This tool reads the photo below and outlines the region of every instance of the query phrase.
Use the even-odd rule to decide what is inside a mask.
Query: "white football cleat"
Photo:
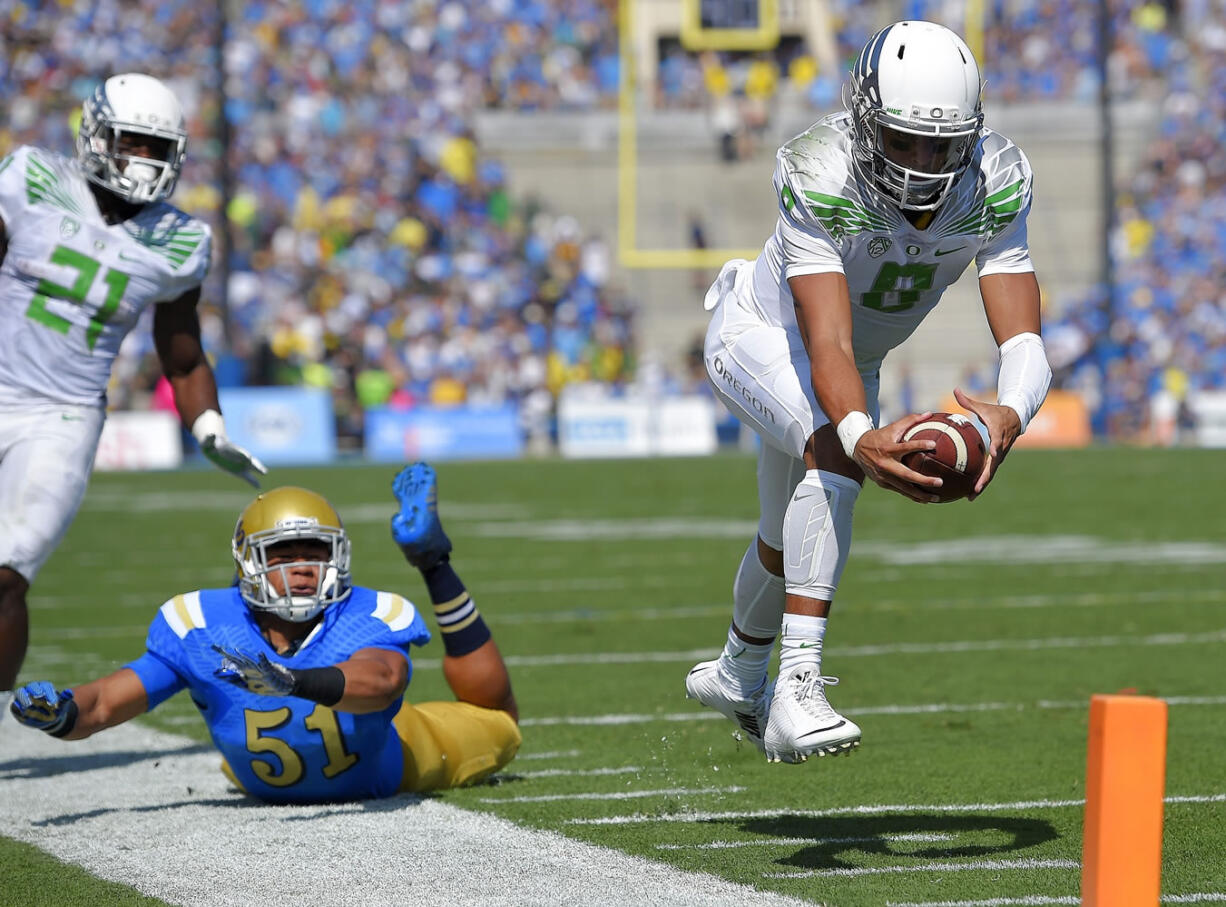
[[[718,675],[718,660],[699,663],[688,673],[686,680],[687,698],[694,699],[704,705],[721,713],[738,724],[746,736],[760,751],[764,751],[763,735],[770,707],[770,685],[764,682],[759,691],[746,700],[726,691]]]
[[[860,743],[861,730],[855,723],[837,713],[829,704],[824,693],[824,686],[838,684],[838,678],[822,676],[816,665],[803,665],[778,678],[774,688],[764,740],[764,750],[769,761],[793,763],[802,762],[815,752],[818,756],[848,754]]]

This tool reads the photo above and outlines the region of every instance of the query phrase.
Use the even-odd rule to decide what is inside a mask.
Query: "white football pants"
[[[0,566],[10,567],[30,583],[61,541],[84,498],[106,412],[98,407],[64,405],[15,410],[0,409]]]
[[[747,294],[754,263],[736,260],[727,263],[707,294],[707,308],[714,308],[705,341],[705,364],[718,397],[743,422],[753,428],[764,442],[759,453],[758,480],[760,507],[759,535],[768,546],[782,551],[784,513],[805,471],[802,452],[810,435],[830,421],[817,403],[812,384],[809,358],[798,332],[766,321]],[[879,417],[879,375],[863,376],[869,412],[875,424]]]

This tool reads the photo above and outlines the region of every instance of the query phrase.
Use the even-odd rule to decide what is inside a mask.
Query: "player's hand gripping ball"
[[[972,493],[976,482],[984,468],[986,455],[984,443],[978,430],[969,418],[959,414],[935,413],[930,418],[911,427],[903,436],[903,440],[931,440],[936,442],[936,448],[930,451],[914,451],[902,457],[902,464],[915,471],[944,480],[941,487],[924,489],[938,496],[941,503],[962,499]]]

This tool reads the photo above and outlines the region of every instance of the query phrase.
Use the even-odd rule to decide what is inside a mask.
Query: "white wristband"
[[[839,423],[836,430],[839,439],[848,458],[854,460],[854,453],[856,445],[862,436],[873,429],[873,423],[868,414],[860,411],[851,411]]]
[[[196,419],[191,427],[191,433],[199,444],[203,444],[206,438],[210,436],[225,437],[224,421],[222,415],[216,410],[208,409],[201,413]]]

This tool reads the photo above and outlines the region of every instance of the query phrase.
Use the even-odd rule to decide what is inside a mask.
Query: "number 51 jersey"
[[[149,305],[174,300],[203,283],[211,253],[211,231],[207,225],[163,201],[144,205],[131,219],[112,225],[104,220],[87,180],[75,159],[24,145],[0,162],[0,214],[7,236],[7,251],[0,269],[0,406],[54,404],[103,405],[111,368],[123,340]]]
[[[403,704],[399,699],[381,711],[360,714],[338,711],[300,697],[258,695],[214,675],[223,662],[214,645],[256,657],[260,654],[293,669],[318,668],[342,663],[362,648],[384,648],[404,656],[410,667],[409,646],[426,644],[431,634],[413,604],[399,595],[355,586],[347,599],[326,608],[320,621],[292,655],[277,654],[268,644],[236,587],[206,590],[176,596],[164,604],[150,626],[144,656],[125,666],[135,671],[146,691],[149,710],[185,687],[203,717],[214,744],[246,792],[271,802],[312,802],[343,801],[388,796],[398,790],[404,767],[403,751],[392,720]]]

